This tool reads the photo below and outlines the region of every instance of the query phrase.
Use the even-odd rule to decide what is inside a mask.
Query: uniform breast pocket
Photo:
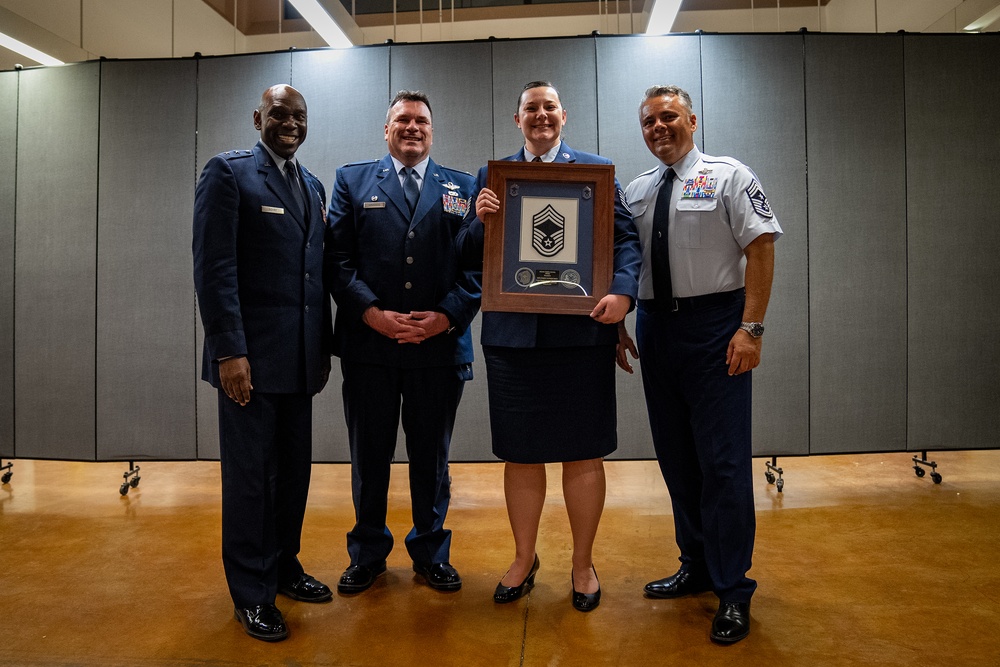
[[[708,240],[710,236],[706,227],[714,224],[717,218],[716,210],[719,202],[716,198],[682,198],[677,203],[675,213],[674,225],[672,232],[674,242],[677,246],[687,248],[699,248],[704,246],[703,240]]]

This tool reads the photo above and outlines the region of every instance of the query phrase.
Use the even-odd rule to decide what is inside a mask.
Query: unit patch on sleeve
[[[773,214],[766,196],[755,179],[754,179],[745,191],[755,212],[762,217],[767,218],[773,218]]]

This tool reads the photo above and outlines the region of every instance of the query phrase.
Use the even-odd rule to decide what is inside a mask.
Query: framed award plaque
[[[499,210],[485,226],[482,302],[481,310],[589,315],[601,298],[608,293],[613,270],[614,166],[601,164],[541,163],[490,161],[488,165],[488,184],[501,201]]]

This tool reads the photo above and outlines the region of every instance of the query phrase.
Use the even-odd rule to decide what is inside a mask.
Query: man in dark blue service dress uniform
[[[213,157],[204,168],[196,189],[193,232],[194,278],[205,334],[202,377],[218,389],[222,485],[222,548],[225,573],[238,620],[250,636],[267,641],[282,640],[289,634],[282,615],[275,605],[276,592],[306,603],[330,601],[332,590],[304,572],[297,558],[310,478],[312,396],[321,390],[329,377],[332,321],[330,302],[322,284],[325,194],[322,184],[293,157],[307,134],[307,108],[301,93],[284,84],[266,89],[252,118],[261,140],[252,150],[230,151]]]
[[[625,190],[643,246],[636,331],[643,383],[653,444],[671,499],[681,564],[677,573],[644,586],[647,597],[667,599],[713,590],[720,601],[709,635],[716,643],[731,644],[746,637],[750,629],[749,603],[757,582],[747,577],[754,545],[755,519],[751,469],[751,370],[760,364],[764,316],[769,300],[773,272],[774,240],[783,233],[754,172],[734,158],[703,155],[694,144],[697,121],[689,94],[676,86],[656,86],[647,90],[638,112],[643,137],[658,166],[638,176]],[[636,350],[622,325],[618,364],[631,373],[624,349]]]
[[[386,559],[394,544],[386,523],[388,486],[400,418],[408,457],[413,526],[404,540],[415,571],[435,590],[458,591],[463,581],[449,561],[452,531],[443,528],[451,495],[448,458],[455,417],[465,382],[471,378],[472,347],[469,327],[478,309],[479,287],[475,272],[463,272],[453,241],[468,209],[475,179],[469,174],[442,167],[429,158],[432,141],[432,113],[426,94],[401,90],[389,105],[384,131],[389,153],[383,159],[345,165],[338,170],[328,218],[325,281],[337,305],[334,339],[335,352],[341,359],[344,404],[352,461],[352,485],[356,522],[346,539],[351,563],[339,581],[338,592],[349,594],[367,590],[386,569]]]

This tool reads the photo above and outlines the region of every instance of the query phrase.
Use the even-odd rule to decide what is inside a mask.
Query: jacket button
[[[407,236],[412,239],[413,238],[415,237],[415,232],[411,231],[410,231]]]
[[[412,288],[412,283],[408,281],[404,284],[404,288],[408,290]]]
[[[414,260],[415,259],[411,256],[410,256],[406,258],[406,263],[409,264],[413,264]]]
[[[308,313],[310,308],[309,307],[307,304],[305,307],[305,312]]]

